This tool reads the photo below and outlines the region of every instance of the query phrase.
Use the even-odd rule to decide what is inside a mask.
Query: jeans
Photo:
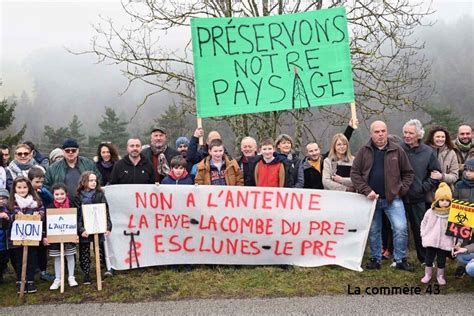
[[[379,263],[382,258],[382,238],[381,234],[382,226],[382,213],[386,214],[390,222],[393,235],[393,243],[394,251],[393,253],[395,261],[399,263],[406,258],[408,232],[404,206],[401,199],[397,198],[390,205],[386,199],[378,199],[369,233],[369,237],[371,254],[371,258],[375,259]]]
[[[466,268],[466,272],[469,276],[474,277],[474,262],[471,262],[467,264]]]
[[[474,260],[474,253],[464,253],[462,254],[458,254],[456,257],[459,265],[465,267],[473,258]]]

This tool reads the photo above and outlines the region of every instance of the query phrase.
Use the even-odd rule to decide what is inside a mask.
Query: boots
[[[446,285],[445,274],[445,269],[442,269],[438,268],[437,271],[437,281],[439,285]]]
[[[421,281],[423,284],[427,284],[431,281],[433,269],[433,267],[425,267],[425,274]]]

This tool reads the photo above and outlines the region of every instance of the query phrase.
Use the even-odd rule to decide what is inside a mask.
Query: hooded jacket
[[[235,186],[241,186],[244,184],[242,172],[237,164],[236,160],[228,158],[225,154],[223,158],[225,162],[225,167],[224,176],[226,185]],[[197,171],[195,179],[195,184],[206,185],[211,185],[210,160],[210,156],[208,156],[198,163],[197,167]]]

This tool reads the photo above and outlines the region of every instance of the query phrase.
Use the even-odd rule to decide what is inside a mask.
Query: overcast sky
[[[78,51],[89,49],[90,40],[94,34],[91,24],[99,22],[99,14],[125,24],[128,18],[123,11],[119,0],[52,0],[48,1],[36,0],[0,0],[1,20],[0,77],[4,83],[0,91],[0,97],[8,96],[15,92],[18,96],[23,90],[31,91],[31,83],[28,79],[28,74],[22,70],[22,64],[25,58],[36,51],[44,48],[57,47],[68,47]],[[457,19],[464,14],[473,15],[474,7],[474,0],[434,0],[433,6],[438,12],[432,17],[447,20]]]

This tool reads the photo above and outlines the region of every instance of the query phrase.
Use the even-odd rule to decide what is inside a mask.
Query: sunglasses
[[[27,152],[17,152],[16,155],[20,157],[25,157],[29,155],[31,153]]]
[[[69,149],[64,149],[64,152],[69,154],[72,153],[76,153],[77,151],[77,149],[75,148],[67,148]]]

